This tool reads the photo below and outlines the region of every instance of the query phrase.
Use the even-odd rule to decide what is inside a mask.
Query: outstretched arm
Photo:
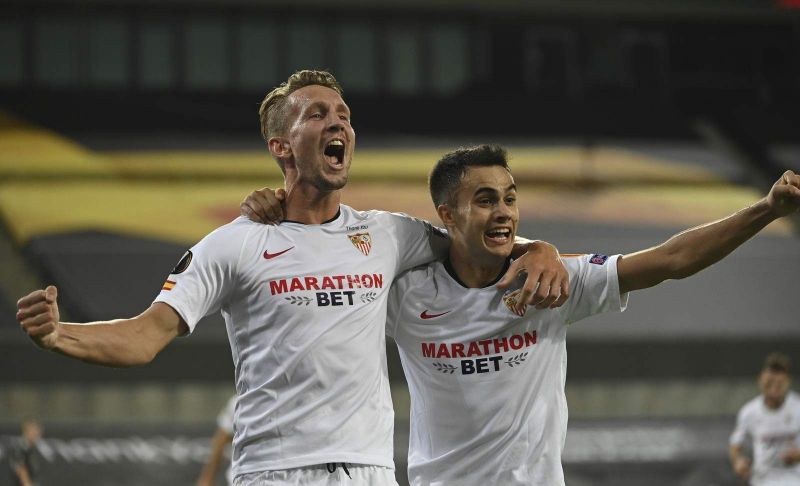
[[[774,220],[797,211],[800,206],[800,176],[788,170],[774,185],[767,196],[751,206],[723,219],[687,230],[674,236],[662,244],[652,248],[623,256],[618,263],[618,274],[621,293],[651,287],[669,279],[681,279],[692,275],[722,259]]]
[[[57,290],[55,286],[50,286],[43,290],[37,290],[20,299],[17,304],[18,310],[16,316],[22,328],[37,346],[91,363],[117,367],[128,367],[149,363],[172,339],[188,331],[188,327],[173,308],[163,303],[155,303],[140,315],[133,318],[78,324],[60,322],[57,300]]]

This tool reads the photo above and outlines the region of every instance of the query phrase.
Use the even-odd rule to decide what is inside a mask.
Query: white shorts
[[[398,486],[394,474],[394,470],[386,467],[345,463],[335,463],[282,470],[266,471],[239,475],[234,479],[233,486],[388,486]]]

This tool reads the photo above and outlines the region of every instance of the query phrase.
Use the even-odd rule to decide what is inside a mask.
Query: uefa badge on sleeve
[[[371,237],[369,233],[355,233],[357,234],[347,235],[353,245],[362,253],[367,257],[371,249]]]

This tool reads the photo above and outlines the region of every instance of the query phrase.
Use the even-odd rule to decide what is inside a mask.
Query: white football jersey
[[[200,318],[220,310],[226,322],[235,369],[237,400],[232,458],[234,475],[336,462],[393,467],[393,412],[385,358],[385,324],[388,290],[396,274],[446,253],[447,237],[428,223],[403,215],[379,211],[360,212],[342,204],[336,218],[316,226],[287,221],[275,226],[258,224],[241,217],[209,234],[184,256],[155,300],[171,305],[193,330]]]
[[[736,426],[730,438],[730,445],[743,445],[748,441],[752,441],[753,457],[751,484],[755,486],[787,486],[800,484],[800,465],[786,466],[781,458],[791,448],[800,449],[800,396],[790,390],[780,408],[773,410],[766,406],[761,395],[747,402],[740,410],[737,417]]]
[[[538,310],[530,306],[523,317],[517,316],[510,308],[519,290],[500,291],[493,285],[482,288],[465,288],[449,270],[447,263],[436,262],[407,272],[396,280],[390,296],[387,332],[396,339],[411,395],[411,427],[409,453],[409,480],[412,486],[564,485],[561,456],[566,433],[568,412],[564,388],[567,359],[565,341],[568,324],[591,315],[610,310],[624,310],[628,295],[620,296],[616,265],[619,256],[581,255],[562,258],[569,272],[571,294],[565,305],[558,309]]]

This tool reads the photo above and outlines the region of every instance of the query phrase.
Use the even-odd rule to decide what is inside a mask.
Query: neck
[[[307,186],[295,185],[291,185],[286,183],[286,198],[284,203],[285,215],[286,220],[294,221],[306,224],[320,224],[330,220],[336,216],[341,199],[341,190],[336,190],[325,192]]]
[[[469,288],[481,288],[486,287],[497,281],[501,273],[504,270],[508,257],[490,256],[483,255],[479,257],[472,255],[465,249],[452,242],[449,253],[449,263],[455,275],[462,284]]]
[[[775,410],[781,407],[785,401],[786,395],[784,395],[784,396],[774,400],[769,400],[765,398],[764,402],[769,409]]]

